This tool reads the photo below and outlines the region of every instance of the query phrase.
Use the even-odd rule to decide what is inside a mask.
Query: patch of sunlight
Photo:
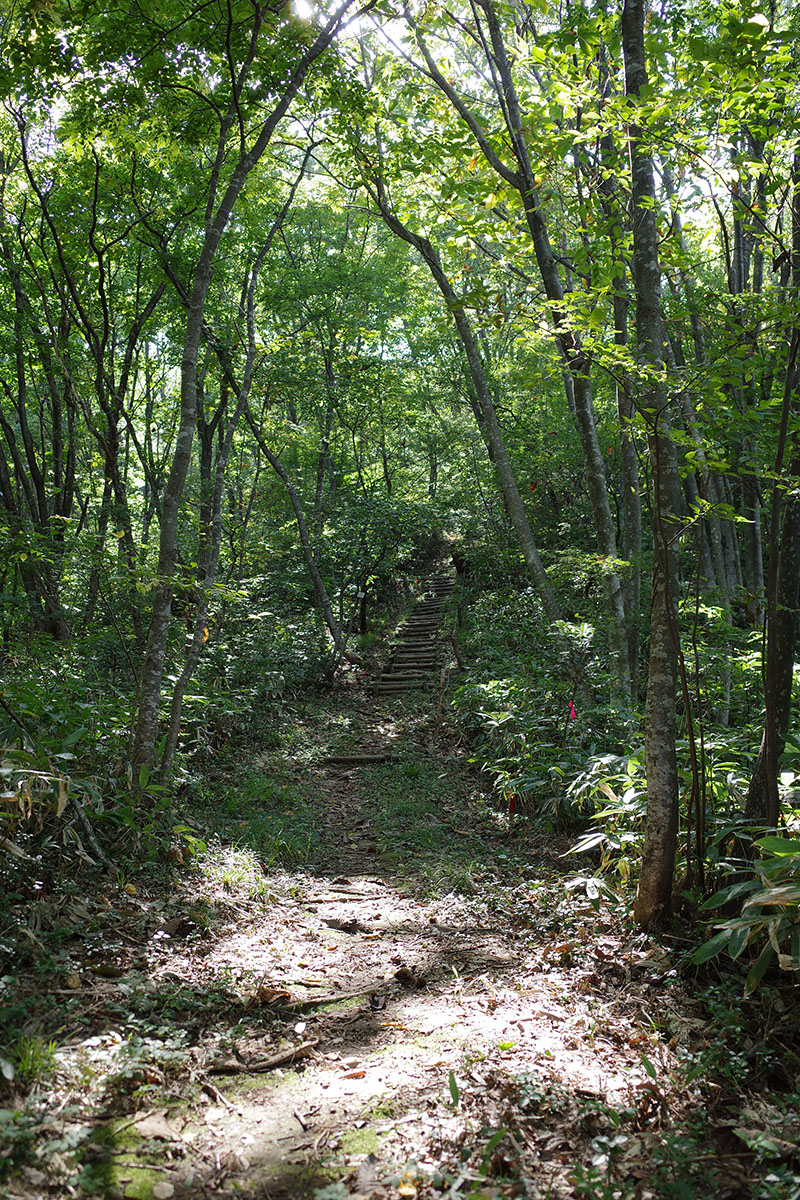
[[[270,889],[259,857],[254,850],[241,846],[223,845],[218,841],[211,839],[208,844],[205,851],[199,854],[195,861],[197,869],[210,885],[230,891],[245,892],[250,899],[269,894]]]

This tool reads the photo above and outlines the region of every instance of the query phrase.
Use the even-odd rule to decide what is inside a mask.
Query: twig
[[[7,714],[22,731],[32,744],[38,747],[38,741],[30,732],[24,723],[12,708],[0,692],[0,704]]]
[[[354,991],[330,994],[294,1001],[285,1007],[292,1009],[296,1008],[301,1009],[331,1004],[380,991],[385,984],[382,980],[379,984],[372,983]]]
[[[262,1073],[310,1055],[319,1043],[319,1038],[314,1038],[297,1046],[281,1052],[267,1059],[254,1060],[247,1063],[231,1062],[213,1064],[206,1069],[208,1074],[216,1075]]]
[[[225,1107],[230,1111],[234,1107],[209,1079],[204,1079],[202,1085],[202,1089],[208,1093],[214,1099]]]
[[[175,1165],[165,1166],[150,1162],[145,1163],[141,1162],[119,1162],[115,1163],[115,1168],[128,1168],[135,1169],[139,1171],[157,1171],[172,1175],[175,1173]]]

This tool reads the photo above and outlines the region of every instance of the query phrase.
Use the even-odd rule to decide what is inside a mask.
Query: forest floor
[[[218,833],[199,853],[101,880],[88,872],[41,894],[0,936],[16,955],[5,963],[0,1000],[27,1032],[15,1079],[0,1102],[0,1155],[7,1163],[0,1193],[12,1200],[91,1195],[137,1200],[234,1195],[272,1200],[547,1197],[797,1197],[800,1193],[800,1121],[796,1105],[797,1033],[789,992],[773,990],[742,1003],[740,975],[704,977],[680,964],[688,944],[679,930],[660,942],[636,932],[622,908],[598,902],[562,839],[522,821],[515,830],[485,793],[467,751],[435,717],[435,697],[422,691],[376,701],[355,671],[348,682],[298,711],[276,747],[243,755],[220,775],[219,786],[192,797],[195,822]],[[386,756],[384,761],[330,762],[348,755]],[[272,862],[257,852],[268,825]]]

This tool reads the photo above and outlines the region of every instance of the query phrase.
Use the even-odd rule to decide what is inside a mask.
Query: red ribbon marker
[[[577,714],[575,710],[574,704],[571,699],[569,702],[569,719],[577,719]]]

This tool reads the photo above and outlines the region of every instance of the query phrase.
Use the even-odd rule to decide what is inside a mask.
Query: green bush
[[[717,932],[695,952],[693,959],[696,964],[707,962],[725,952],[735,961],[745,959],[751,963],[745,982],[745,994],[749,994],[757,988],[769,968],[776,963],[781,970],[800,973],[800,841],[768,834],[754,842],[763,854],[753,865],[750,878],[739,879],[712,895],[702,906],[705,911],[725,911],[735,902],[740,906],[740,915],[712,923]]]

